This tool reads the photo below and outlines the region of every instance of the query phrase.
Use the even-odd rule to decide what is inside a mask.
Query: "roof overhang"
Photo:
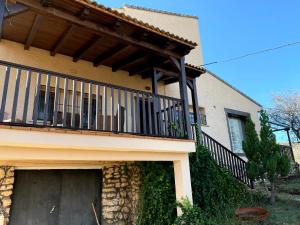
[[[24,47],[27,51],[31,46],[49,51],[51,55],[62,54],[72,57],[74,62],[81,59],[92,62],[94,66],[98,66],[103,65],[111,67],[113,71],[123,70],[128,71],[130,75],[139,74],[146,74],[155,67],[163,66],[174,69],[171,58],[180,58],[186,55],[194,48],[196,44],[175,35],[159,29],[101,5],[95,4],[82,0],[10,0],[5,8],[3,26],[0,25],[0,33],[2,38],[24,44]],[[189,80],[195,76],[195,68],[186,67],[191,72],[187,74]]]

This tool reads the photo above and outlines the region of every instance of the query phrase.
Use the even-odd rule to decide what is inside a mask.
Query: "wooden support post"
[[[4,17],[5,11],[5,7],[6,1],[4,0],[0,0],[0,41],[2,37],[3,27]]]
[[[182,106],[183,112],[183,118],[184,124],[186,131],[186,133],[189,139],[192,139],[191,125],[189,117],[189,106],[188,102],[187,85],[187,81],[185,67],[185,61],[183,56],[180,60],[180,65],[181,69],[179,77],[179,84],[181,100],[183,101],[183,108]]]
[[[192,79],[194,80],[188,82],[188,86],[190,87],[192,100],[193,110],[194,115],[195,123],[197,126],[195,132],[196,130],[196,138],[201,137],[201,119],[198,102],[197,90],[196,83],[196,78]],[[201,144],[201,140],[196,140],[199,141]]]

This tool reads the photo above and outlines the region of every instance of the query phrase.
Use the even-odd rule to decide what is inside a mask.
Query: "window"
[[[242,144],[245,139],[245,121],[246,117],[228,114],[228,119],[229,133],[233,152],[239,154],[244,154],[243,148]]]
[[[201,125],[203,126],[207,126],[207,117],[206,119],[205,109],[203,108],[199,108],[200,113]],[[196,124],[195,123],[194,113],[193,112],[189,112],[190,123],[192,124]]]

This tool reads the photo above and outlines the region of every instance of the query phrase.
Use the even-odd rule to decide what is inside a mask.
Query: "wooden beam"
[[[26,42],[24,46],[25,51],[26,50],[30,50],[29,49],[31,45],[34,40],[40,25],[42,22],[43,18],[44,17],[40,15],[36,15],[34,21],[32,25],[29,33],[27,37]]]
[[[167,85],[178,82],[178,78],[170,77],[172,78],[168,78],[170,79],[164,81],[164,84]]]
[[[202,134],[201,129],[201,120],[199,108],[198,101],[197,90],[196,83],[196,79],[192,79],[194,80],[191,80],[189,85],[191,85],[191,94],[192,100],[193,110],[195,121],[197,125],[196,135],[198,138]],[[196,140],[200,142],[199,145],[201,142],[201,140]]]
[[[7,10],[5,10],[4,17],[4,19],[10,18],[24,12],[28,11],[30,9],[26,6],[18,3],[10,5],[7,6]]]
[[[129,76],[131,76],[144,73],[145,72],[151,70],[149,69],[153,69],[153,67],[157,67],[166,63],[169,62],[169,59],[164,60],[160,59],[158,60],[154,60],[153,63],[149,63],[151,64],[144,66],[146,65],[141,65],[137,67],[130,70],[129,72]]]
[[[94,36],[87,42],[75,53],[73,57],[73,61],[76,62],[89,50],[92,49],[100,40],[102,38],[96,35]]]
[[[103,53],[96,57],[96,58],[93,63],[96,67],[100,65],[105,61],[114,56],[115,56],[126,49],[128,49],[130,46],[122,44],[118,44],[118,45],[111,49]]]
[[[125,59],[113,64],[112,67],[112,71],[116,72],[117,71],[125,67],[130,64],[134,63],[140,60],[145,57],[145,53],[143,51],[139,51],[135,53]]]
[[[88,16],[90,13],[90,9],[88,8],[84,8],[80,14],[79,13],[79,18],[82,20],[86,20]]]
[[[4,0],[0,0],[0,41],[2,37],[3,28],[3,24],[5,11],[5,7],[6,1]]]
[[[170,59],[170,61],[180,73],[181,70],[181,67],[179,62],[178,59],[175,58],[171,56],[169,57]]]
[[[188,101],[187,84],[187,79],[186,75],[184,58],[183,56],[180,60],[180,66],[181,72],[179,78],[180,95],[181,97],[183,109],[183,118],[185,126],[185,131],[189,139],[192,139],[192,135],[191,126],[189,115],[189,105]]]
[[[155,67],[156,70],[161,72],[166,75],[173,77],[177,77],[178,78],[179,77],[179,73],[178,73],[164,69],[160,67]]]
[[[41,5],[44,7],[50,7],[52,4],[52,0],[41,0]]]
[[[164,57],[172,56],[178,58],[182,57],[182,54],[169,50],[160,48],[160,47],[154,44],[142,41],[138,41],[136,38],[113,31],[107,27],[98,23],[86,20],[84,21],[77,17],[68,13],[63,10],[49,6],[50,7],[44,7],[40,5],[37,1],[27,0],[19,0],[17,1],[29,7],[33,10],[41,14],[51,16],[62,19],[71,23],[90,29],[94,33],[100,35],[107,35],[116,38],[125,42],[129,45],[131,45],[148,50]]]
[[[52,55],[50,56],[55,56],[55,55],[62,47],[67,40],[72,34],[75,28],[75,25],[70,25],[58,40],[52,49],[50,54]]]

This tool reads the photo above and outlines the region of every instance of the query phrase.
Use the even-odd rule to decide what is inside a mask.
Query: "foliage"
[[[141,171],[141,178],[142,182],[140,190],[140,199],[139,203],[138,212],[137,225],[162,225],[160,224],[168,225],[172,225],[176,217],[176,203],[173,172],[173,167],[171,163],[161,162],[145,162],[139,164]]]
[[[226,224],[231,225],[235,224],[234,211],[237,207],[249,206],[256,201],[256,195],[252,194],[245,186],[234,178],[230,173],[218,166],[205,147],[199,145],[196,152],[190,154],[190,162],[191,178],[193,193],[193,200],[194,204],[193,208],[185,199],[180,206],[183,212],[182,216],[176,219],[176,205],[174,185],[173,168],[172,164],[168,163],[149,162],[139,164],[142,172],[142,182],[139,207],[138,210],[138,225],[170,225],[175,223],[175,225],[187,224],[194,225],[213,225]]]
[[[271,122],[272,122],[279,125],[279,128],[286,127],[292,128],[291,129],[292,133],[293,133],[296,140],[300,141],[300,91],[296,92],[291,92],[287,94],[276,95],[273,97],[274,107],[268,110],[270,117]]]
[[[260,122],[261,122],[260,141],[257,135],[255,129],[254,123],[249,119],[247,120],[246,125],[246,137],[243,143],[243,147],[248,161],[246,165],[247,175],[252,179],[261,179],[264,184],[265,178],[269,180],[271,184],[271,188],[270,199],[272,203],[275,201],[275,182],[278,180],[279,176],[284,176],[288,175],[290,168],[290,162],[288,156],[285,154],[281,156],[280,147],[276,142],[276,138],[270,126],[268,114],[264,111],[261,111]],[[266,188],[267,194],[269,190]]]
[[[196,153],[190,154],[190,161],[191,177],[193,193],[193,197],[194,203],[202,209],[209,214],[213,215],[220,211],[220,209],[223,213],[225,208],[231,210],[231,207],[234,207],[250,201],[252,197],[245,186],[239,182],[228,172],[224,169],[218,166],[206,148],[200,145],[197,148]]]
[[[182,211],[182,215],[176,219],[174,225],[210,225],[211,223],[207,221],[207,217],[203,211],[197,206],[193,206],[187,199],[185,199],[180,203],[178,203],[178,205]]]

